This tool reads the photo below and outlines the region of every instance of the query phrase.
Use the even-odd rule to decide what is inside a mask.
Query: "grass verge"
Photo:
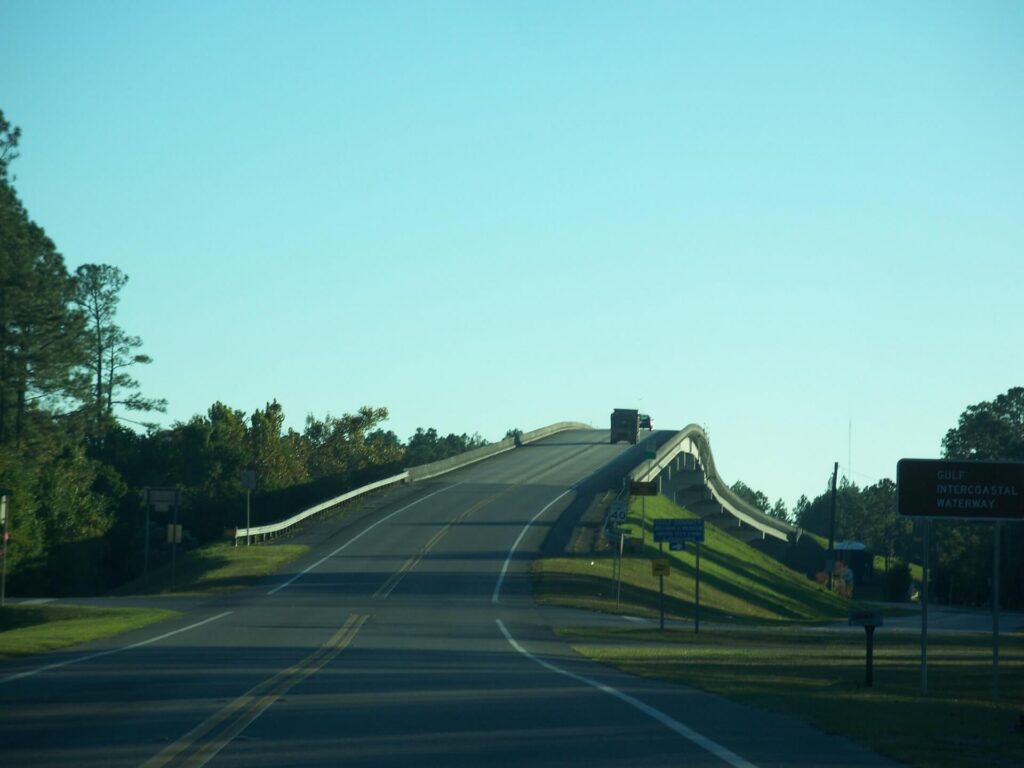
[[[845,734],[888,756],[920,768],[998,768],[1024,765],[1024,733],[1016,731],[1024,702],[1024,636],[1002,637],[1000,659],[1000,701],[992,701],[991,637],[984,635],[948,634],[929,637],[929,695],[921,695],[919,637],[907,634],[887,634],[882,627],[875,635],[874,687],[865,688],[865,643],[863,633],[816,631],[793,627],[748,628],[674,631],[618,629],[563,629],[558,633],[576,642],[575,649],[584,655],[636,675],[689,685],[758,707],[796,717],[827,732]]]
[[[621,601],[617,602],[617,588],[613,579],[614,559],[608,547],[594,547],[590,555],[539,559],[534,562],[534,598],[542,603],[645,616],[655,615],[660,611],[659,579],[652,574],[651,559],[667,559],[671,565],[671,575],[665,579],[665,608],[666,616],[687,619],[693,616],[697,575],[696,550],[692,543],[685,552],[662,551],[652,540],[651,528],[653,519],[694,517],[663,497],[649,497],[643,519],[635,500],[625,527],[637,538],[644,529],[644,544],[633,544],[622,561]],[[705,541],[701,548],[701,621],[818,622],[845,619],[851,603],[708,523],[705,527]]]
[[[310,547],[303,545],[266,544],[255,546],[234,546],[228,542],[220,542],[180,553],[172,582],[170,565],[153,570],[146,579],[141,578],[124,585],[113,592],[118,595],[134,595],[157,594],[212,595],[229,593],[249,586],[260,579],[277,572],[283,567],[308,552]]]
[[[0,661],[76,645],[141,627],[176,616],[178,612],[160,609],[114,608],[50,605],[9,605],[0,610]]]

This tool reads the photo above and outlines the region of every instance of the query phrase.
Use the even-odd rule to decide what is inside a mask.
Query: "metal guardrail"
[[[295,525],[365,493],[400,482],[416,482],[432,478],[453,471],[514,448],[516,443],[512,437],[436,462],[409,468],[400,474],[358,488],[304,510],[282,521],[268,525],[235,529],[227,536],[234,539],[236,546],[240,539],[259,541],[274,537]],[[520,435],[520,444],[527,444],[563,431],[575,429],[590,429],[589,425],[576,422],[561,422]]]
[[[652,481],[665,471],[680,453],[687,453],[695,456],[704,473],[706,485],[711,492],[713,499],[728,513],[741,522],[759,531],[763,534],[784,541],[794,541],[802,534],[801,529],[768,515],[739,497],[719,476],[714,461],[707,435],[699,425],[691,424],[666,441],[657,451],[654,459],[643,463],[630,473],[630,479],[637,481]]]
[[[338,505],[368,492],[400,482],[407,482],[410,474],[406,471],[394,476],[366,485],[333,498],[302,511],[285,520],[269,525],[235,529],[229,538],[234,538],[236,547],[239,539],[262,541],[269,537],[273,537],[297,524],[318,514],[329,510]]]

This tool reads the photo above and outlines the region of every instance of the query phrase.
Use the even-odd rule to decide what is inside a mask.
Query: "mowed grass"
[[[848,735],[878,752],[920,768],[994,768],[1024,765],[1024,733],[1017,730],[1024,705],[1024,639],[1019,634],[1000,638],[1000,700],[992,701],[992,641],[990,635],[936,634],[929,638],[929,695],[921,694],[920,641],[917,635],[889,633],[882,626],[875,635],[873,688],[865,688],[865,641],[863,631],[851,633],[777,626],[703,629],[698,635],[691,631],[564,629],[559,634],[576,641],[575,650],[593,659],[637,675],[689,685],[745,703],[798,718],[827,732]]]
[[[50,605],[8,605],[0,610],[0,661],[76,645],[141,627],[179,615],[176,611],[157,609],[121,608]]]
[[[148,578],[135,580],[114,591],[114,595],[211,595],[226,594],[251,585],[261,579],[278,571],[307,552],[309,547],[302,545],[233,546],[229,543],[216,543],[179,554],[172,583],[170,566],[166,565],[151,572]],[[0,661],[75,645],[140,627],[178,615],[176,611],[146,608],[96,607],[52,605],[10,605],[0,610]]]
[[[229,542],[219,542],[179,553],[173,580],[170,564],[165,565],[151,572],[147,578],[139,578],[115,590],[118,595],[170,594],[192,595],[213,595],[230,593],[246,587],[269,575],[273,574],[309,551],[309,547],[304,545],[267,544],[235,547]]]
[[[921,694],[920,636],[879,629],[875,633],[874,687],[865,687],[865,638],[863,630],[837,632],[822,625],[845,622],[850,612],[861,608],[708,524],[701,559],[701,628],[698,635],[690,622],[668,629],[560,629],[580,653],[634,674],[685,684],[809,722],[827,732],[846,735],[909,765],[936,768],[1024,766],[1024,733],[1015,731],[1024,707],[1024,637],[1017,633],[1001,638],[1001,698],[993,702],[990,635],[934,634],[929,638],[929,695]],[[651,541],[651,519],[692,516],[662,497],[647,498],[644,522],[634,505],[626,525],[636,537],[645,525],[645,544],[624,557],[621,603],[617,608],[613,570],[614,559],[607,546],[595,546],[584,556],[545,558],[534,563],[534,595],[539,602],[655,618],[659,610],[658,580],[651,572],[651,558],[670,558],[672,573],[665,581],[667,618],[693,619],[696,563],[693,544],[686,553],[662,551]],[[882,611],[888,615],[905,613],[897,607]]]
[[[660,602],[658,577],[652,575],[651,559],[669,558],[672,574],[665,579],[665,611],[668,618],[689,619],[693,618],[696,587],[696,549],[691,543],[686,552],[661,551],[651,538],[652,519],[694,516],[663,497],[651,497],[646,500],[645,546],[635,546],[622,560],[621,604],[616,604],[616,586],[612,579],[615,559],[610,550],[583,556],[538,559],[534,564],[534,595],[538,602],[644,616],[658,615]],[[850,602],[828,592],[825,588],[784,566],[779,562],[735,539],[709,523],[705,527],[706,540],[701,547],[700,620],[704,621],[753,622],[821,622],[847,618]],[[638,502],[634,498],[626,528],[638,537],[642,526]]]

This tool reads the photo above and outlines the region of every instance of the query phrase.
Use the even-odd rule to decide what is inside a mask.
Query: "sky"
[[[110,263],[128,274],[117,319],[155,361],[136,370],[145,395],[169,400],[162,425],[189,419],[218,401],[248,412],[278,399],[291,426],[371,405],[389,408],[388,427],[405,440],[418,426],[500,440],[509,428],[531,429],[567,419],[606,428],[613,407],[637,407],[665,429],[705,425],[722,479],[743,482],[786,504],[824,492],[835,461],[860,486],[894,476],[897,459],[939,457],[942,438],[966,407],[1023,385],[1024,177],[1024,4],[1018,2],[523,2],[0,0],[0,111],[23,132],[14,183],[31,216],[51,236],[72,271],[82,263]]]

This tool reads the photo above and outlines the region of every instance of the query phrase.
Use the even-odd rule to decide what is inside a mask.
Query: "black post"
[[[659,573],[660,611],[660,630],[664,630],[664,575]],[[659,551],[663,553],[664,547],[664,542],[659,542]]]
[[[1000,643],[999,609],[1000,603],[1000,590],[1001,522],[996,521],[994,525],[993,540],[993,586],[992,605],[993,627],[993,666],[992,701],[999,701],[999,665]]]
[[[870,688],[873,684],[873,637],[875,626],[865,625],[866,639],[866,661],[865,686]]]
[[[176,571],[176,560],[177,538],[177,513],[178,509],[177,504],[175,504],[173,516],[173,521],[171,531],[172,554],[171,563],[171,586],[175,587]]]
[[[664,576],[659,574],[660,594],[660,630],[664,630]]]
[[[922,585],[920,594],[921,610],[921,681],[922,695],[928,695],[928,647],[927,642],[930,569],[930,531],[931,519],[926,517],[923,521],[923,548]]]
[[[695,600],[695,634],[699,634],[700,614],[700,567],[701,543],[699,540],[696,544],[696,577]]]
[[[144,535],[144,571],[143,576],[144,584],[148,585],[148,572],[150,524],[150,506],[147,500],[145,512]]]
[[[9,532],[7,507],[8,501],[8,495],[5,490],[0,495],[0,516],[2,524],[2,538],[0,554],[0,585],[0,607],[6,606],[6,576],[8,553],[8,546]]]
[[[835,568],[835,550],[834,545],[836,508],[837,486],[838,462],[835,462],[832,480],[830,522],[829,530],[828,553],[828,576],[829,592],[833,591],[833,584]]]
[[[616,601],[616,607],[618,610],[621,600],[622,566],[622,561],[624,546],[624,534],[620,532],[619,537],[617,556],[617,568]]]

